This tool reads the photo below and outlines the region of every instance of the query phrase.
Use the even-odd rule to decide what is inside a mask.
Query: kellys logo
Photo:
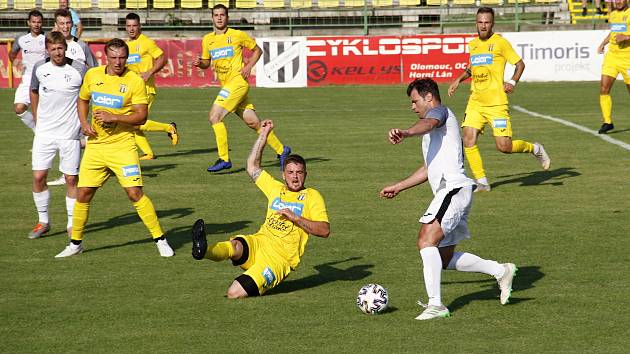
[[[474,66],[491,65],[493,62],[493,55],[491,54],[478,54],[476,55],[472,55],[470,59],[471,63],[471,66],[476,67]]]
[[[123,96],[117,96],[103,93],[93,92],[92,95],[92,100],[94,105],[97,106],[111,108],[122,108],[123,104]]]
[[[283,201],[278,197],[272,201],[270,208],[273,210],[278,211],[282,209],[288,209],[292,211],[295,215],[301,216],[303,212],[304,206],[302,203],[298,203],[286,202]]]
[[[224,47],[210,50],[210,55],[212,59],[213,60],[230,58],[234,56],[234,50],[232,46],[227,46],[229,47]]]

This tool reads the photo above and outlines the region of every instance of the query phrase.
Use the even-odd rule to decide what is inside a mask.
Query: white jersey
[[[48,59],[37,63],[34,67],[31,84],[31,90],[39,92],[39,100],[37,110],[37,120],[35,130],[36,136],[58,139],[80,139],[80,123],[77,110],[77,100],[84,76],[87,70],[86,66],[78,61],[66,58],[66,64],[62,66],[55,65]]]
[[[445,106],[442,105],[431,109],[425,115],[425,119],[430,118],[437,119],[440,123],[431,131],[423,136],[422,143],[422,149],[424,158],[428,171],[428,179],[434,194],[445,187],[449,190],[461,187],[475,185],[474,181],[466,176],[464,166],[463,146],[458,122],[452,111]]]
[[[22,76],[22,81],[28,85],[30,83],[33,66],[38,62],[46,58],[45,38],[44,34],[40,34],[36,37],[33,37],[31,33],[29,32],[25,34],[17,36],[14,41],[12,47],[12,53],[16,54],[22,49],[22,62],[24,69]]]
[[[84,42],[80,40],[73,36],[72,39],[67,41],[66,56],[71,59],[75,60],[80,61],[84,64],[89,67],[95,67],[99,65],[96,59],[88,45]]]

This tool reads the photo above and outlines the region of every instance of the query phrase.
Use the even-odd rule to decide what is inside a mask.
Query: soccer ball
[[[359,290],[356,302],[357,302],[357,306],[364,314],[379,314],[387,309],[389,298],[387,289],[377,284],[369,284],[364,286]]]

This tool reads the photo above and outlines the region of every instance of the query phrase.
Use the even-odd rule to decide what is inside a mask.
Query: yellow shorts
[[[249,276],[254,281],[255,285],[258,289],[258,294],[262,295],[269,290],[276,286],[290,274],[291,268],[288,262],[274,251],[268,241],[266,235],[258,233],[251,235],[239,235],[231,238],[244,242],[243,247],[243,257],[239,262],[233,264],[239,266],[246,271],[242,274]],[[242,277],[237,278],[250,296],[256,294],[251,294],[252,289],[248,289],[248,284],[243,284]]]
[[[125,188],[139,186],[143,186],[141,171],[137,150],[135,145],[125,144],[103,147],[96,146],[88,143],[83,156],[80,166],[78,187],[101,187],[113,173],[115,174],[121,186]]]
[[[508,105],[486,106],[479,106],[469,103],[466,109],[465,117],[461,127],[471,127],[481,131],[483,134],[485,123],[492,127],[493,131],[493,136],[501,136],[512,137],[512,131]]]
[[[229,82],[221,88],[214,102],[217,105],[230,112],[233,112],[242,117],[243,111],[247,109],[251,110],[255,110],[254,105],[248,100],[249,84],[243,79],[236,79]]]
[[[602,75],[611,76],[609,77],[617,78],[618,75],[621,74],[625,84],[630,85],[630,52],[623,55],[620,53],[615,53],[607,52],[604,58],[602,66]]]

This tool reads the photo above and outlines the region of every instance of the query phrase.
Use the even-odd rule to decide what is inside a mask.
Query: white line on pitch
[[[574,128],[583,132],[588,133],[597,137],[612,144],[619,146],[627,150],[630,150],[630,144],[621,141],[613,138],[608,135],[604,134],[600,134],[596,131],[563,119],[530,111],[520,106],[512,106],[515,110],[537,117],[546,119],[552,121]]]

